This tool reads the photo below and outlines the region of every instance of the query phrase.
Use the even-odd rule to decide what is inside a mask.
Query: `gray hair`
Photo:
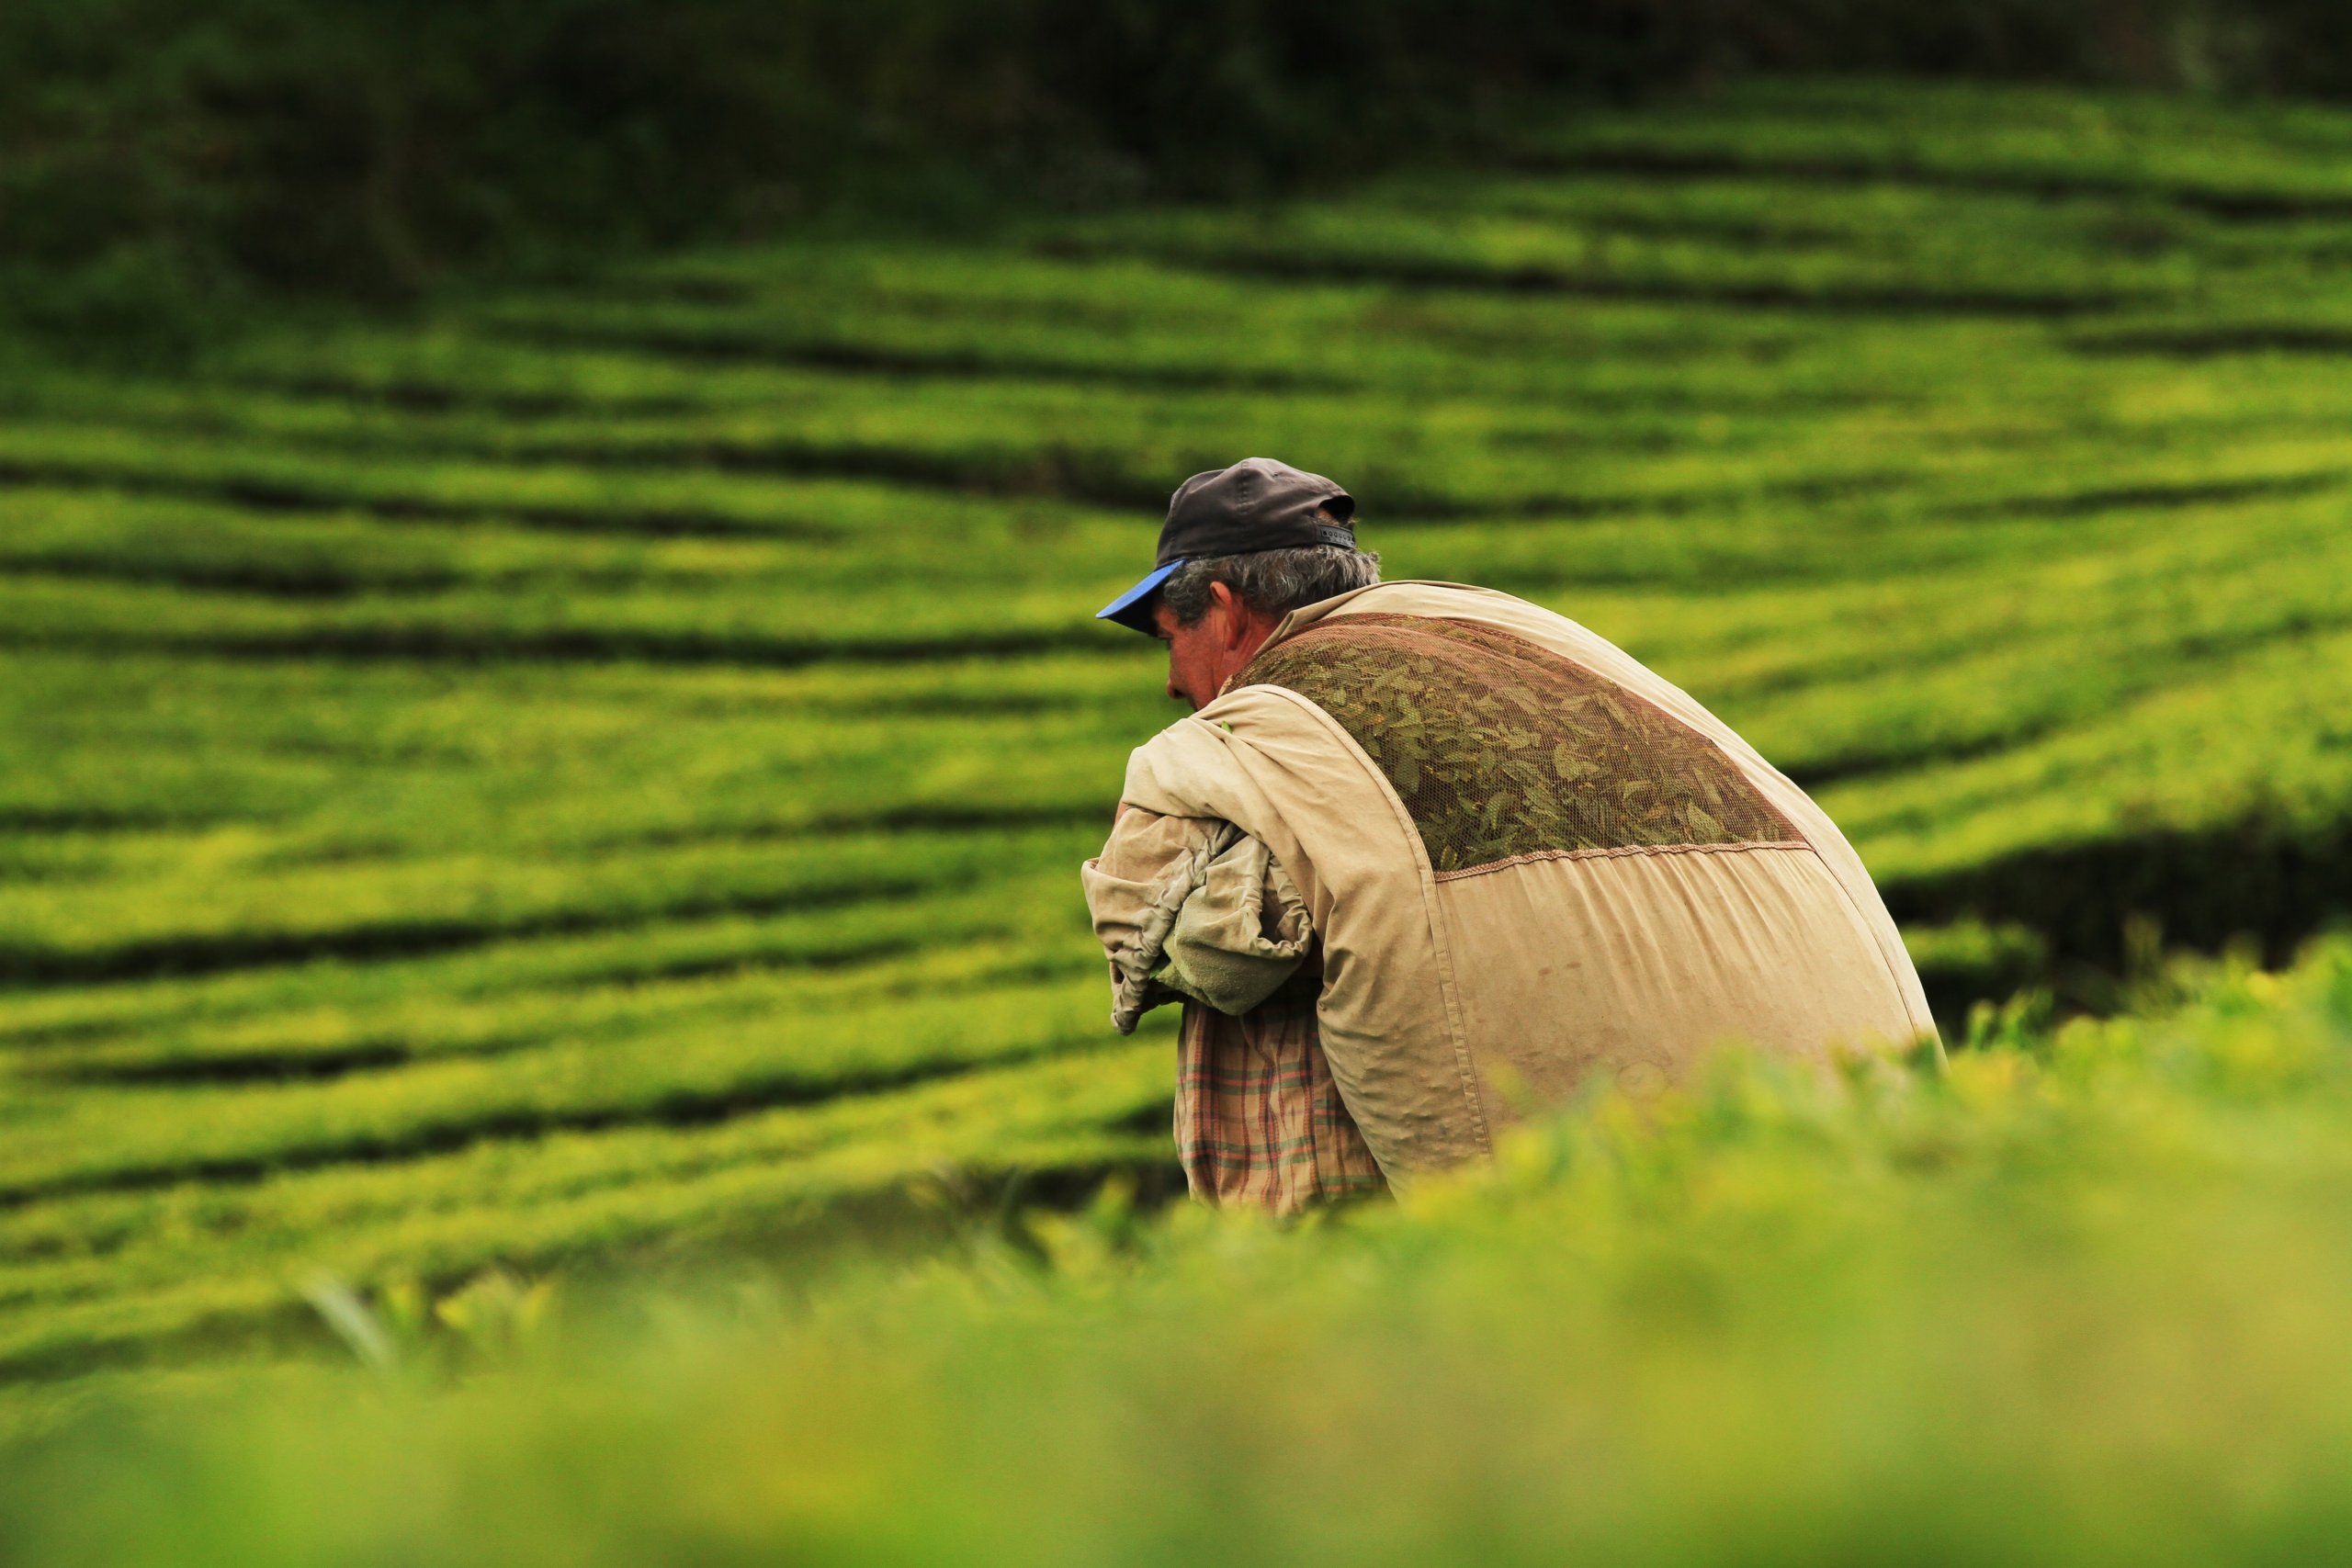
[[[1212,584],[1226,583],[1255,614],[1278,618],[1298,608],[1379,582],[1379,554],[1337,546],[1311,546],[1189,560],[1170,575],[1161,587],[1161,598],[1182,626],[1197,625],[1212,604]]]

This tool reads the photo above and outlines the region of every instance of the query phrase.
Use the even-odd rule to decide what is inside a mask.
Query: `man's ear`
[[[1230,585],[1220,581],[1209,585],[1214,605],[1222,612],[1222,641],[1227,649],[1238,649],[1250,632],[1250,617],[1247,605]]]

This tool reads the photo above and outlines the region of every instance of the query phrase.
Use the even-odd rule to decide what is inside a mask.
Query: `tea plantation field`
[[[1477,167],[1405,172],[1329,200],[1037,221],[960,243],[832,238],[662,260],[563,289],[466,294],[410,320],[302,319],[167,378],[10,365],[0,396],[0,1374],[17,1383],[234,1347],[306,1317],[300,1286],[319,1269],[358,1283],[634,1258],[652,1245],[777,1235],[826,1215],[1165,1167],[1170,1036],[1116,1039],[1074,874],[1104,829],[1126,750],[1170,718],[1155,648],[1087,618],[1147,563],[1167,491],[1191,471],[1266,453],[1346,482],[1390,576],[1477,581],[1549,604],[1620,642],[1714,708],[1815,792],[1875,870],[1947,1011],[2031,981],[2096,1009],[2138,949],[2254,934],[2276,955],[2340,911],[2352,852],[2352,113],[1863,84],[1752,87],[1696,104],[1525,130]]]
[[[0,1518],[14,1562],[117,1568],[378,1562],[560,1568],[664,1562],[725,1564],[1555,1564],[1570,1552],[1625,1563],[2296,1563],[2329,1561],[2352,1511],[2352,944],[2334,941],[2283,976],[2221,966],[2139,987],[2131,1016],[1996,1031],[1934,1075],[1883,1063],[1833,1080],[1724,1055],[1688,1090],[1641,1105],[1611,1096],[1506,1141],[1495,1166],[1293,1228],[1186,1205],[1143,1224],[1113,1189],[1076,1214],[1028,1213],[1025,1247],[982,1233],[951,1259],[831,1271],[813,1292],[772,1266],[584,1300],[568,1278],[523,1290],[493,1274],[441,1303],[463,1332],[425,1332],[411,1292],[342,1308],[372,1360],[180,1371],[33,1440],[0,1440]]]

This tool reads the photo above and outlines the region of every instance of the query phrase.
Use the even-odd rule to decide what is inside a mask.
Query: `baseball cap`
[[[1155,569],[1095,615],[1148,635],[1156,635],[1156,594],[1168,577],[1188,560],[1314,546],[1355,547],[1353,500],[1335,481],[1266,457],[1247,457],[1226,468],[1197,473],[1174,491],[1160,535]]]

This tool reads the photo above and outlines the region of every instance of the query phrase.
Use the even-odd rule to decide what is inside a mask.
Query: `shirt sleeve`
[[[1094,930],[1111,964],[1114,1000],[1112,1021],[1120,1033],[1131,1033],[1142,1013],[1179,996],[1154,979],[1167,936],[1186,897],[1197,887],[1210,860],[1236,831],[1229,824],[1211,818],[1166,816],[1130,807],[1121,812],[1102,853],[1081,867],[1081,882]]]

